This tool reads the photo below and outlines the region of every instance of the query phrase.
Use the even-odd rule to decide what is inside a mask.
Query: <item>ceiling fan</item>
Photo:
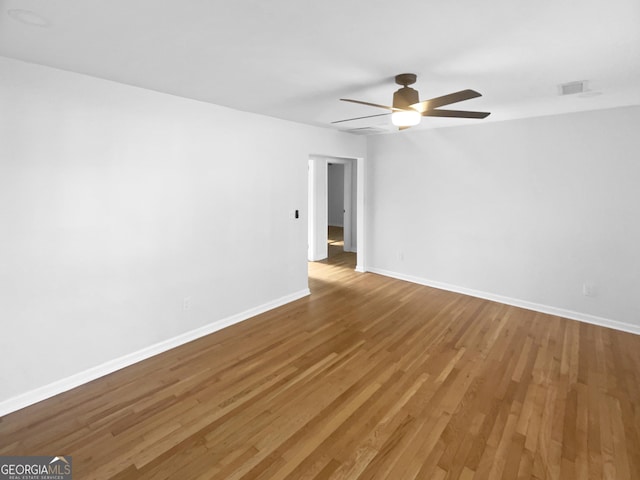
[[[395,76],[395,82],[403,86],[394,93],[392,106],[388,106],[350,99],[339,99],[343,101],[366,105],[386,109],[392,112],[387,113],[354,118],[332,122],[332,124],[368,118],[391,115],[392,123],[403,130],[419,124],[422,116],[447,117],[482,119],[488,116],[491,112],[481,112],[454,110],[445,110],[437,108],[447,105],[482,96],[478,92],[469,89],[460,91],[428,100],[420,101],[418,91],[408,86],[415,83],[417,78],[416,74],[405,73]]]

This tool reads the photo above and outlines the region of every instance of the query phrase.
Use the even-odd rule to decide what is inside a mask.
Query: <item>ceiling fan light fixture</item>
[[[395,82],[403,87],[394,92],[392,106],[378,104],[356,100],[343,98],[339,100],[384,109],[391,112],[392,125],[398,126],[402,130],[420,124],[422,116],[435,117],[448,117],[474,119],[485,119],[491,112],[485,112],[439,109],[440,107],[483,96],[475,90],[468,89],[437,97],[428,100],[420,101],[418,91],[408,86],[416,82],[417,75],[405,73],[395,76]],[[335,121],[332,124],[383,116],[390,113],[385,113]]]
[[[401,127],[408,127],[418,125],[420,122],[422,117],[420,113],[414,110],[405,110],[401,111],[396,111],[392,113],[391,118],[393,125]]]

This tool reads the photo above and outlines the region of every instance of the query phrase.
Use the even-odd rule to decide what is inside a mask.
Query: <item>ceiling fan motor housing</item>
[[[393,102],[393,107],[401,109],[407,109],[414,104],[419,103],[419,95],[418,91],[410,87],[406,86],[401,88],[394,93]]]

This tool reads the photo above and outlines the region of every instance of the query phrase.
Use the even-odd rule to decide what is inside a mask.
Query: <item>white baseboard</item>
[[[378,268],[366,268],[369,272],[439,289],[485,299],[530,310],[579,321],[600,326],[640,335],[640,326],[579,312],[564,309],[499,295],[476,290],[435,281]]]
[[[223,319],[218,320],[202,327],[184,333],[174,337],[86,370],[0,402],[0,417],[51,397],[69,390],[126,367],[184,344],[255,316],[304,297],[311,294],[307,288]]]

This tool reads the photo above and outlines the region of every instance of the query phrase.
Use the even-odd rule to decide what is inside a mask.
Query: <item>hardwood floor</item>
[[[75,479],[397,479],[640,479],[640,337],[374,275],[353,272],[354,256],[342,253],[324,262],[310,264],[311,296],[226,329],[0,419],[0,455],[72,455]]]
[[[355,268],[355,254],[345,254],[344,249],[344,235],[342,227],[328,226],[328,256],[330,263],[338,267],[343,267],[350,266],[353,262],[353,268]]]
[[[344,231],[343,227],[333,226],[328,226],[328,243],[330,248],[331,246],[342,247],[339,249],[335,249],[336,253],[339,251],[343,251],[344,243]]]

